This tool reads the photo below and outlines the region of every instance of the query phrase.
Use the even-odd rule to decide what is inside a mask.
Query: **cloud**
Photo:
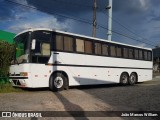
[[[6,1],[4,0],[0,0],[0,21],[13,21],[18,19],[22,19],[24,18],[19,15],[22,13],[30,12],[34,12],[36,11],[36,7],[35,9],[31,9],[20,5],[14,3],[18,3],[24,5],[28,5],[34,8],[34,6],[29,5],[27,1],[28,0],[13,0],[15,1],[11,0]]]
[[[6,3],[6,2],[3,1],[5,0],[1,0],[0,3],[0,21],[7,20],[10,18],[8,17],[13,17],[13,13],[11,8],[15,7],[14,6]],[[7,7],[6,8],[6,6],[7,6]]]
[[[146,11],[150,8],[151,4],[151,0],[114,0],[113,3],[113,5],[114,11],[119,12],[125,13],[126,14],[130,14],[135,15],[133,14],[137,15],[135,14],[140,14],[145,11]]]
[[[55,16],[46,14],[47,13],[43,13],[38,10],[26,0],[15,0],[14,2],[18,3],[23,5],[32,7],[30,10],[30,8],[19,5],[14,4],[10,4],[8,5],[13,6],[8,8],[7,7],[8,12],[6,16],[6,19],[3,16],[3,24],[7,24],[6,23],[7,20],[8,26],[4,29],[15,33],[17,33],[24,30],[31,28],[46,28],[57,29],[65,31],[69,31],[71,28],[73,22],[72,20],[64,19],[61,23]],[[7,2],[3,2],[3,4],[5,4],[4,8],[6,8],[8,4],[7,5]],[[6,14],[1,14],[4,15]],[[32,9],[33,8],[35,9]],[[9,15],[10,14],[12,15]]]
[[[16,0],[14,1],[24,5],[28,5],[28,4],[27,0]]]
[[[55,29],[67,31],[69,30],[72,23],[72,21],[70,20],[66,20],[62,22],[60,22],[56,19],[58,18],[56,18],[52,16],[52,17],[43,18],[34,20],[35,21],[28,21],[15,24],[9,27],[8,30],[18,32],[31,28],[46,28]]]
[[[150,4],[150,0],[139,0],[141,8],[144,10],[147,10],[149,8]]]
[[[141,44],[137,44],[137,46],[141,47],[145,47],[148,46],[144,43],[139,43]]]
[[[17,12],[22,12],[20,13],[24,12],[28,11],[26,12],[32,12],[37,11],[36,7],[32,6],[34,5],[29,4],[27,0],[14,0],[13,3],[13,4],[18,3],[16,7],[13,9]],[[18,6],[18,4],[19,4],[19,5]]]
[[[70,20],[67,18],[56,15],[54,14],[59,14],[76,18],[81,18],[86,19],[92,21],[93,15],[93,0],[68,0],[70,1],[62,0],[23,0],[11,0],[21,4],[33,7],[35,9],[30,9],[30,8],[9,3],[4,0],[0,0],[0,18],[1,26],[0,24],[1,29],[8,30],[14,32],[18,32],[25,29],[36,27],[54,28],[77,33],[88,35],[92,35],[92,25],[88,25],[88,24]],[[143,37],[143,36],[147,39],[154,41],[159,39],[158,32],[154,31],[154,27],[158,27],[160,24],[159,19],[160,21],[160,12],[159,10],[160,4],[159,0],[113,0],[113,18],[117,20],[120,23]],[[97,10],[97,24],[100,24],[107,28],[107,11],[105,8],[108,4],[108,0],[97,0],[98,10],[102,10],[103,12]],[[134,44],[137,45],[137,41],[134,41],[113,33],[113,40],[114,40],[130,44]],[[113,22],[113,30],[118,31],[125,34],[133,36],[129,31],[125,29],[114,21]],[[97,37],[106,38],[106,34],[107,30],[97,27]],[[155,29],[158,31],[159,28]],[[144,44],[139,44],[142,46]],[[106,14],[103,14],[104,11]],[[135,36],[138,40],[137,36]]]

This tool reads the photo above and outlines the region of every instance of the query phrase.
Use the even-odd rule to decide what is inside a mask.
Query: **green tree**
[[[0,76],[3,77],[1,76],[6,77],[7,77],[9,69],[9,65],[10,65],[12,60],[13,60],[15,53],[15,44],[9,44],[8,42],[4,41],[0,41]]]

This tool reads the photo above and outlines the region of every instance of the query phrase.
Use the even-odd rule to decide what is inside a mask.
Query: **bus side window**
[[[56,35],[56,49],[59,50],[63,50],[63,46],[64,48],[63,43],[63,36],[59,35]]]
[[[85,41],[85,53],[89,53],[89,54],[93,53],[92,51],[93,45],[92,47],[92,42],[90,41]]]
[[[41,48],[41,54],[45,56],[49,56],[50,54],[50,44],[48,43],[42,43]]]
[[[129,49],[129,58],[133,58],[133,49]]]
[[[134,51],[134,55],[135,59],[138,59],[138,50],[136,48]]]
[[[124,58],[128,58],[128,48],[123,48],[123,56]]]
[[[111,44],[110,49],[111,56],[115,57],[116,55],[116,47],[112,45]]]
[[[122,55],[122,51],[120,46],[119,45],[116,49],[117,53],[117,57],[121,57]]]
[[[143,55],[142,50],[139,50],[139,59],[142,60],[143,59]]]
[[[109,54],[109,49],[108,45],[104,44],[102,44],[102,55],[104,55],[108,56]]]
[[[73,51],[73,38],[72,37],[64,36],[64,51]]]
[[[148,56],[147,55],[147,51],[144,51],[144,60],[147,60]]]
[[[147,60],[151,61],[152,59],[152,57],[151,52],[148,52],[148,56]]]
[[[101,55],[101,51],[102,53],[101,48],[101,43],[95,43],[95,54]]]
[[[84,40],[78,39],[76,39],[76,51],[79,52],[84,52]]]

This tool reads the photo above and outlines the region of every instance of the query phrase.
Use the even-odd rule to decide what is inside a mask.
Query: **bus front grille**
[[[15,85],[20,85],[22,84],[18,81],[20,80],[12,80]]]

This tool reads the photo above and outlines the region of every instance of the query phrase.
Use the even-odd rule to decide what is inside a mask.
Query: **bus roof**
[[[47,28],[30,28],[32,29],[25,30],[17,34],[14,38],[21,34],[22,34],[29,31],[34,32],[32,31],[37,31],[42,30],[49,31],[53,32],[51,31],[55,32],[69,35],[80,37],[84,38],[93,39],[98,41],[102,41],[106,42],[113,43],[121,45],[125,45],[126,46],[139,48],[144,49],[153,50],[150,48],[143,47],[131,45],[118,42],[111,41],[99,38],[96,38],[88,36],[78,34],[67,32],[62,31],[58,30],[51,29]]]

